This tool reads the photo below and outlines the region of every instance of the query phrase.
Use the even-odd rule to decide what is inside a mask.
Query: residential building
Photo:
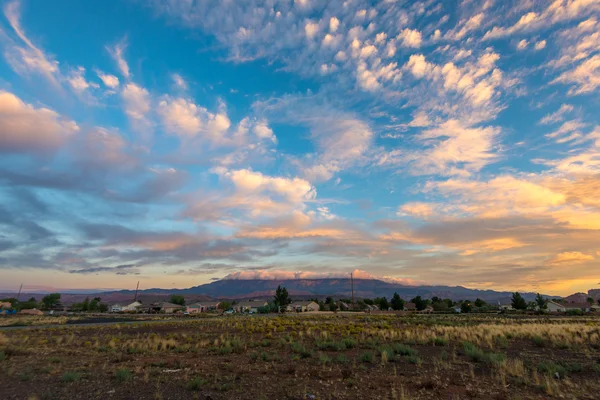
[[[566,312],[567,310],[565,306],[559,303],[557,303],[553,301],[548,301],[547,304],[547,310],[550,312]]]
[[[180,305],[167,302],[154,302],[156,303],[151,303],[148,309],[149,312],[158,313],[166,313],[168,314],[185,309],[185,306]]]
[[[566,309],[566,311],[575,310],[580,310],[584,312],[589,312],[593,309],[590,308],[592,307],[589,303],[585,302],[587,303],[567,303],[563,305]]]
[[[215,311],[217,310],[220,303],[221,302],[197,302],[186,307],[186,311],[191,314],[201,313],[211,311]]]
[[[143,304],[139,301],[138,302],[137,300],[132,303],[126,306],[122,307],[122,310],[120,311],[127,312],[136,312],[143,308]]]
[[[240,313],[247,312],[258,312],[259,307],[264,307],[268,305],[269,304],[265,301],[243,301],[245,302],[240,302],[232,306],[232,307],[235,311],[236,312]]]
[[[313,301],[298,301],[293,303],[288,306],[288,311],[302,312],[313,311],[319,311],[319,304]]]
[[[405,303],[404,307],[404,311],[416,311],[416,304],[412,302],[408,302],[410,303]]]

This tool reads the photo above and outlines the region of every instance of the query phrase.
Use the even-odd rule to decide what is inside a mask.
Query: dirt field
[[[377,315],[356,315],[290,316],[234,316],[133,324],[94,326],[66,326],[0,332],[0,399],[387,399],[597,399],[600,392],[600,317],[415,316]]]

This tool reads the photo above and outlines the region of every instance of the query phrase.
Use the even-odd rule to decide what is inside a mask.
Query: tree
[[[390,304],[385,296],[381,298],[376,298],[374,301],[375,304],[379,306],[380,310],[385,311],[389,310]]]
[[[511,303],[512,307],[516,310],[526,310],[527,308],[527,303],[525,299],[521,296],[519,292],[515,292],[514,294],[513,292]]]
[[[325,304],[329,304],[333,303],[333,298],[331,297],[326,297]]]
[[[329,310],[332,311],[332,312],[337,310],[337,305],[333,301],[329,303]]]
[[[100,313],[104,313],[108,311],[108,305],[104,303],[100,303],[98,306],[98,310]]]
[[[223,301],[219,303],[218,308],[221,310],[225,311],[230,309],[232,305],[231,303],[226,301]]]
[[[0,302],[7,302],[11,303],[11,308],[15,309],[18,303],[18,300],[15,298],[2,298],[4,299],[0,299]]]
[[[461,312],[464,313],[470,313],[472,310],[472,304],[468,301],[463,301],[461,305]]]
[[[425,309],[428,305],[429,301],[424,299],[423,300],[421,296],[417,296],[410,301],[415,304],[417,311],[421,311]]]
[[[33,297],[31,297],[28,301],[24,302],[19,302],[17,305],[18,310],[31,309],[36,308],[38,307],[38,303],[36,299]]]
[[[481,299],[479,298],[478,297],[474,303],[475,307],[479,308],[484,306],[488,304],[487,303]]]
[[[280,307],[284,307],[291,303],[292,302],[290,298],[289,299],[289,294],[286,288],[279,285],[276,290],[274,297],[274,301],[277,306]]]
[[[437,296],[433,296],[431,299],[431,303],[434,304],[444,301],[442,299]]]
[[[455,303],[454,302],[454,301],[448,298],[444,299],[443,301],[447,304],[448,308],[449,308],[453,307]]]
[[[390,302],[392,309],[397,310],[403,310],[404,308],[404,304],[405,304],[404,300],[400,297],[398,293],[394,293],[394,294]]]
[[[437,312],[443,312],[448,310],[449,308],[448,304],[444,301],[439,301],[441,302],[432,303],[433,310]]]
[[[588,297],[587,299],[587,303],[588,302],[590,306],[594,305],[595,302],[593,298],[592,297]]]
[[[371,299],[365,299],[367,298],[363,299],[363,302],[368,305],[373,305],[375,304],[373,300]]]
[[[42,298],[42,305],[45,310],[49,310],[61,303],[60,302],[61,295],[58,293],[53,293],[47,295]]]
[[[96,297],[90,301],[88,307],[88,311],[91,312],[97,312],[98,310],[101,299],[102,298]]]
[[[89,297],[86,297],[82,304],[81,305],[81,311],[86,312],[89,310],[89,306],[90,300],[89,302]]]
[[[171,295],[170,300],[171,303],[183,306],[185,305],[185,299],[183,295]]]
[[[542,310],[547,309],[547,300],[539,293],[537,293],[535,300],[536,303],[539,310]]]

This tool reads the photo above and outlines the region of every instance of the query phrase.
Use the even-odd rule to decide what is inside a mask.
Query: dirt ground
[[[600,317],[540,317],[514,318],[503,316],[414,316],[360,314],[356,315],[256,316],[230,316],[135,324],[120,324],[97,326],[66,326],[0,332],[0,399],[347,399],[597,399],[600,392]]]

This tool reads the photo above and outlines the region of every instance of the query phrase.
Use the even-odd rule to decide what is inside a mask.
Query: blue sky
[[[131,288],[139,279],[143,287],[188,287],[224,277],[229,279],[344,276],[375,277],[409,284],[428,283],[566,294],[597,286],[600,274],[600,5],[598,0],[508,1],[345,1],[285,0],[255,1],[47,2],[26,0],[3,2],[0,35],[0,262],[3,277],[0,289],[13,289],[23,282],[29,288]]]

